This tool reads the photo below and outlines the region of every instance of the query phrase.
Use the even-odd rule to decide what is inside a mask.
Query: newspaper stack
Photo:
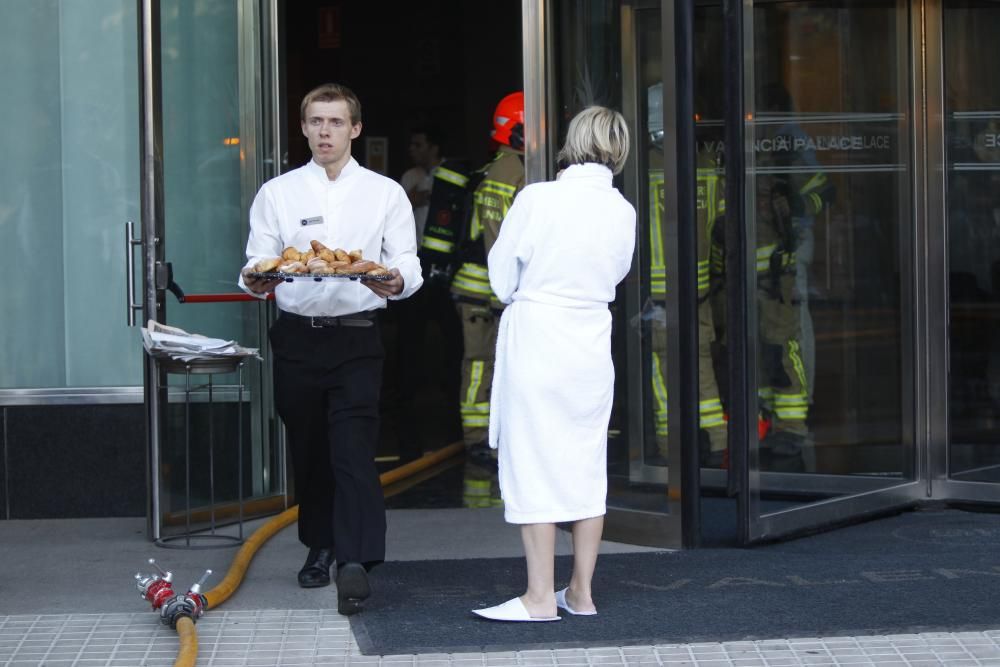
[[[234,341],[208,337],[198,334],[192,334],[182,329],[165,325],[151,319],[141,331],[144,346],[148,353],[155,356],[164,355],[176,360],[186,362],[194,360],[224,357],[253,357],[260,358],[257,349],[242,347]]]

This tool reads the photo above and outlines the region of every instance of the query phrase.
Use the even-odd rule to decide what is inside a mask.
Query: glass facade
[[[3,0],[0,4],[0,57],[6,65],[0,73],[4,102],[0,107],[0,135],[6,158],[0,166],[0,260],[11,279],[0,295],[4,324],[0,329],[0,389],[140,385],[142,358],[138,332],[125,326],[125,290],[124,223],[139,217],[138,72],[135,2],[128,0],[98,0],[94,2]]]
[[[142,353],[138,330],[125,326],[126,273],[123,237],[126,220],[139,221],[139,88],[136,3],[129,0],[99,0],[95,2],[3,0],[0,4],[0,45],[6,63],[19,63],[0,72],[5,98],[0,114],[6,158],[0,172],[0,258],[17,281],[0,295],[0,307],[8,324],[0,329],[0,389],[137,386],[142,384]],[[237,0],[172,1],[161,4],[164,178],[167,261],[172,262],[175,281],[188,293],[232,292],[243,257],[244,230],[240,167],[243,159],[237,53]],[[257,305],[181,306],[170,296],[171,323],[186,329],[256,346]]]

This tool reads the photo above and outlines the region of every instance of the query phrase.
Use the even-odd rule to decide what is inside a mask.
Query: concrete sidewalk
[[[337,614],[335,588],[303,590],[295,584],[295,574],[305,555],[292,526],[279,532],[258,552],[240,589],[217,610],[210,610],[199,623],[199,666],[405,664],[509,666],[520,665],[713,665],[719,667],[753,667],[775,665],[1000,665],[1000,631],[847,638],[770,639],[765,641],[467,654],[361,657],[346,618]],[[229,547],[197,550],[161,549],[147,541],[143,518],[66,520],[0,521],[0,666],[116,666],[129,667],[173,665],[178,642],[175,632],[162,625],[135,588],[133,574],[152,570],[146,562],[151,556],[174,574],[176,590],[186,590],[207,568],[215,571],[204,590],[220,582],[237,550]],[[503,521],[501,509],[390,510],[387,560],[521,556],[519,530]],[[645,548],[605,542],[603,553],[639,551]],[[571,553],[570,536],[560,531],[557,554]],[[245,526],[247,536],[263,521],[254,521]]]

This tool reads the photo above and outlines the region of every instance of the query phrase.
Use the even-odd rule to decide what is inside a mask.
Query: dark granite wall
[[[0,487],[5,507],[9,507],[8,519],[67,518],[121,516],[144,516],[146,499],[144,411],[142,405],[92,405],[78,406],[54,405],[50,406],[8,407],[3,409],[5,439],[0,471],[6,472],[6,484]]]
[[[6,479],[7,475],[6,466],[6,420],[7,408],[0,408],[0,520],[9,518],[7,510],[7,490]]]
[[[144,409],[142,405],[54,405],[50,406],[12,406],[0,408],[0,519],[25,519],[146,516],[146,445]],[[212,499],[218,504],[237,500],[237,440],[243,435],[243,494],[252,489],[250,407],[244,403],[242,435],[239,430],[235,403],[217,403],[210,409],[206,403],[191,403],[191,507],[207,506]],[[162,447],[162,510],[173,513],[185,509],[185,404],[172,402],[167,410]],[[214,494],[210,494],[209,471],[214,468]],[[210,437],[213,460],[209,461]]]

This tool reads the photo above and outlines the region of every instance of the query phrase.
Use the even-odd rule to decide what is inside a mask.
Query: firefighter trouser
[[[496,460],[496,451],[488,448],[489,402],[492,381],[498,319],[490,305],[458,301],[457,306],[462,325],[464,352],[462,363],[462,381],[460,395],[460,407],[466,455],[463,477],[463,506],[470,508],[482,508],[501,505]]]
[[[457,304],[462,326],[464,353],[462,361],[462,377],[459,402],[463,431],[463,440],[467,447],[486,441],[488,436],[490,391],[492,381],[497,329],[497,317],[487,303],[479,304],[461,301]]]
[[[707,298],[698,305],[699,329],[699,425],[708,435],[710,452],[725,451],[727,441],[726,426],[712,356],[712,343],[715,339],[714,321],[710,302]],[[657,448],[662,457],[667,455],[668,416],[666,369],[665,365],[667,342],[666,327],[654,322],[652,338],[652,388]]]
[[[808,403],[807,380],[800,347],[801,316],[799,303],[793,299],[795,276],[794,268],[782,274],[776,284],[766,274],[758,274],[759,357],[758,361],[759,377],[758,388],[760,407],[770,413],[773,421],[771,430],[776,433],[783,431],[801,435],[807,435],[806,419],[808,415]]]
[[[811,405],[815,384],[815,340],[812,317],[809,308],[809,274],[814,252],[814,231],[812,225],[799,224],[798,229],[798,244],[795,251],[796,263],[795,295],[799,303],[801,329],[799,338],[806,379],[807,398]]]

